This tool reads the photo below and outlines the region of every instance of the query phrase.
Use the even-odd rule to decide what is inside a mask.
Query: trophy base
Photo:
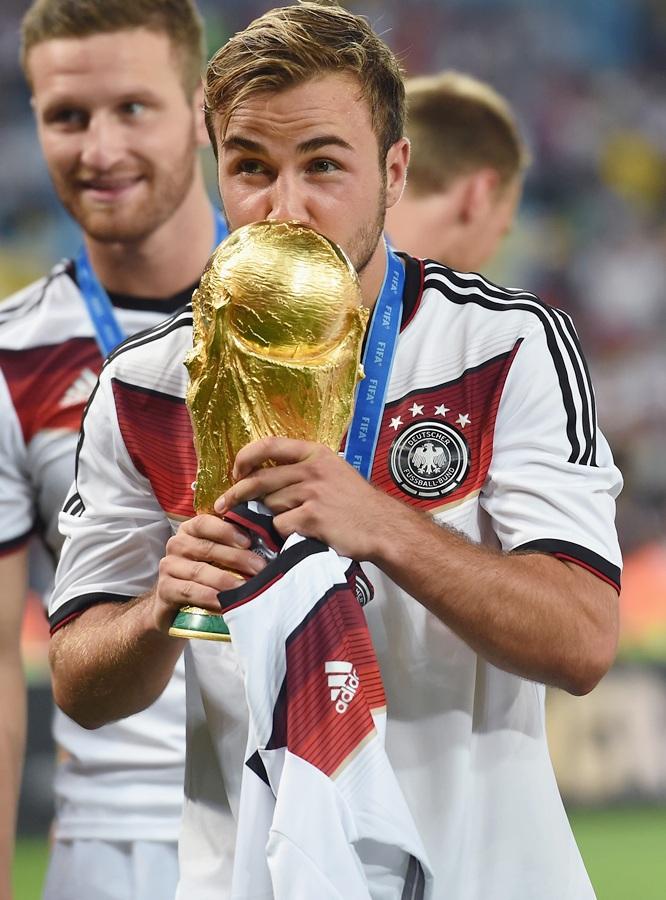
[[[221,613],[212,613],[202,608],[186,606],[180,609],[169,630],[169,635],[175,637],[230,642],[231,638],[228,628]]]

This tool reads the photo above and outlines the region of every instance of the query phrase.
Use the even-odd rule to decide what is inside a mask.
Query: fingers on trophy
[[[363,375],[359,359],[369,311],[363,305],[358,277],[347,256],[337,245],[308,226],[297,223],[259,222],[237,229],[216,248],[193,295],[193,347],[184,361],[190,375],[186,401],[192,422],[198,465],[194,502],[196,513],[212,513],[215,500],[231,486],[233,462],[238,451],[249,442],[272,435],[319,442],[338,452],[352,415],[356,385]],[[170,635],[229,641],[229,632],[222,615],[195,607],[182,607],[170,628]]]

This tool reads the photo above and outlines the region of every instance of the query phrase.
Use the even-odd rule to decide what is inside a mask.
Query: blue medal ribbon
[[[403,264],[387,244],[387,266],[382,288],[373,310],[362,361],[365,377],[357,386],[354,410],[343,457],[366,478],[370,477],[383,414],[387,390],[401,323],[403,291],[405,278]]]
[[[76,278],[95,332],[95,337],[101,353],[105,359],[127,336],[118,321],[108,294],[97,278],[89,259],[85,245],[83,245],[75,258]],[[218,210],[214,210],[215,226],[215,237],[213,249],[227,236],[228,232],[223,216]]]

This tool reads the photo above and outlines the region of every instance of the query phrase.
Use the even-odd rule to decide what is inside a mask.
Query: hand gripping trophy
[[[356,384],[363,375],[359,360],[369,310],[363,307],[359,280],[349,260],[338,246],[309,227],[296,223],[259,222],[237,229],[216,248],[193,295],[193,347],[185,361],[190,377],[186,400],[191,415],[198,466],[194,503],[197,513],[212,513],[215,500],[231,485],[235,455],[248,442],[274,434],[323,443],[337,452],[352,415]],[[169,630],[172,636],[230,640],[223,616],[196,607],[182,607]]]

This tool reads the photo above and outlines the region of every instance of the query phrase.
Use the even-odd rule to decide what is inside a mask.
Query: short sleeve
[[[554,311],[558,321],[557,340],[549,339],[540,323],[524,337],[506,380],[497,415],[492,460],[480,501],[489,516],[504,551],[540,551],[574,561],[619,588],[621,557],[614,524],[615,502],[623,483],[606,440],[598,429],[594,395],[583,356],[570,318]]]
[[[128,600],[149,590],[157,578],[159,562],[172,529],[169,520],[155,498],[148,480],[137,471],[125,446],[118,424],[110,376],[110,365],[103,372],[84,415],[77,456],[75,480],[60,516],[60,528],[65,537],[49,611],[52,631],[95,603]]]
[[[11,553],[26,543],[34,525],[34,516],[32,488],[27,457],[27,451],[19,422],[4,375],[0,373],[0,554]]]

